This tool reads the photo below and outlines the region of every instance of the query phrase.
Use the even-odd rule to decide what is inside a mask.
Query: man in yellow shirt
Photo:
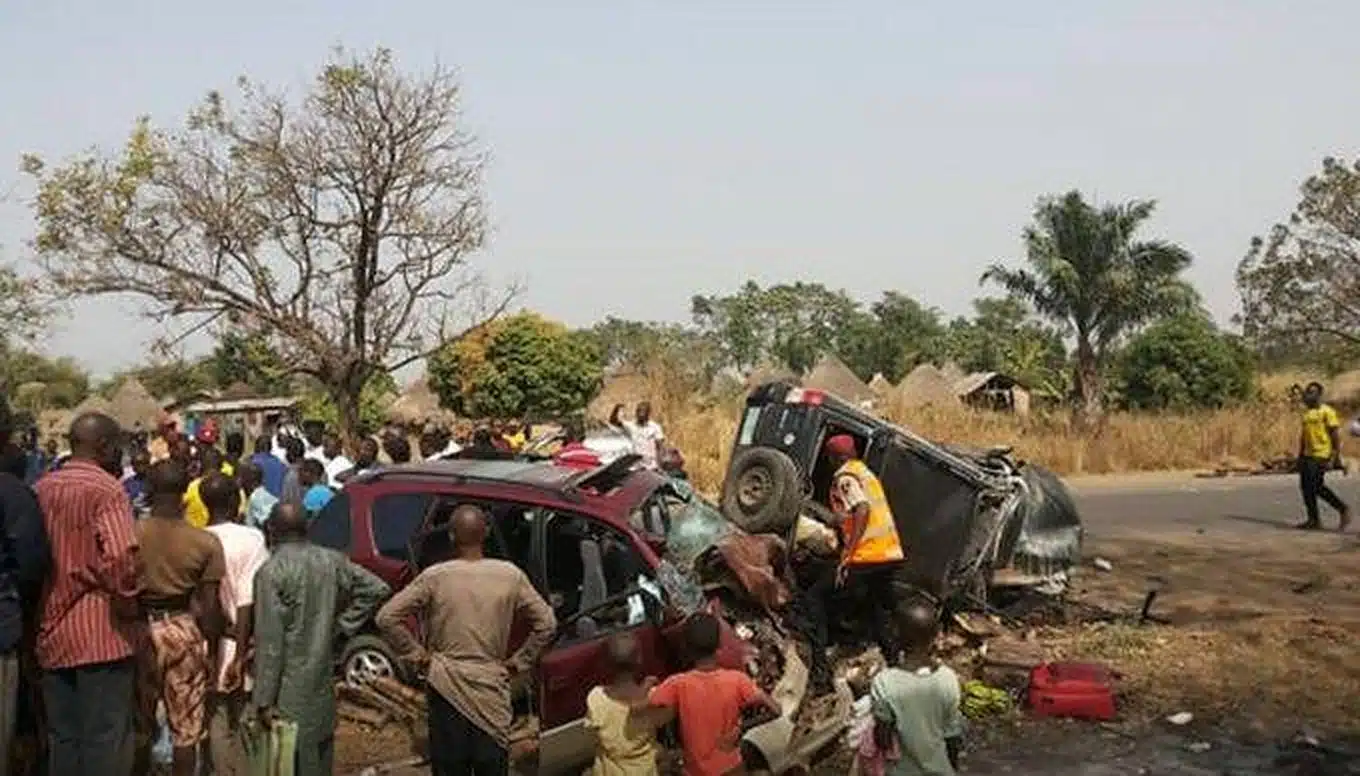
[[[1321,529],[1318,506],[1319,497],[1339,512],[1339,530],[1344,532],[1350,524],[1350,509],[1325,483],[1325,474],[1329,469],[1341,468],[1339,419],[1333,407],[1322,402],[1323,385],[1312,381],[1303,392],[1304,411],[1302,417],[1298,462],[1300,484],[1307,519],[1297,527],[1306,530]]]

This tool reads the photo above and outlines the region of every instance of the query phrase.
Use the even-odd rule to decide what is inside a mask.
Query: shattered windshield
[[[675,497],[670,506],[670,525],[666,537],[666,559],[683,571],[689,571],[697,557],[733,530],[733,526],[715,506],[689,488],[675,490]]]

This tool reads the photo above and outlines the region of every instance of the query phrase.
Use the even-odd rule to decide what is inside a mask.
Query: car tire
[[[754,534],[771,533],[784,535],[796,521],[803,501],[800,473],[791,458],[779,451],[769,448],[756,447],[744,450],[732,461],[723,490],[722,508],[728,519],[747,532]]]
[[[347,682],[361,684],[377,676],[386,676],[407,684],[408,678],[396,653],[380,636],[370,633],[358,634],[347,642],[342,652],[339,668],[340,675]]]

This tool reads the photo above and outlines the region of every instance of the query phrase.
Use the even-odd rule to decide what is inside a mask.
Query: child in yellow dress
[[[622,634],[608,641],[607,657],[612,678],[609,684],[593,688],[587,698],[586,727],[597,737],[596,757],[590,772],[591,776],[658,776],[656,729],[670,719],[666,712],[652,709],[634,710],[640,703],[644,703],[656,679],[638,680],[641,663],[636,641],[630,634]]]

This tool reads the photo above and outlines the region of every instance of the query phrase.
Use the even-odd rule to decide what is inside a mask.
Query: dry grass
[[[1045,465],[1062,474],[1096,474],[1140,471],[1206,469],[1225,463],[1255,465],[1268,458],[1291,454],[1297,439],[1297,416],[1284,398],[1285,387],[1297,378],[1287,375],[1263,383],[1264,400],[1221,411],[1192,414],[1144,414],[1116,413],[1108,416],[1103,428],[1093,437],[1074,430],[1069,414],[1036,412],[1027,418],[961,407],[885,408],[884,416],[928,438],[965,446],[1012,445],[1020,457]],[[649,397],[672,442],[684,453],[692,478],[701,490],[711,493],[719,488],[741,411],[741,395],[702,400],[677,392],[674,383],[658,378],[647,381],[633,401]]]

